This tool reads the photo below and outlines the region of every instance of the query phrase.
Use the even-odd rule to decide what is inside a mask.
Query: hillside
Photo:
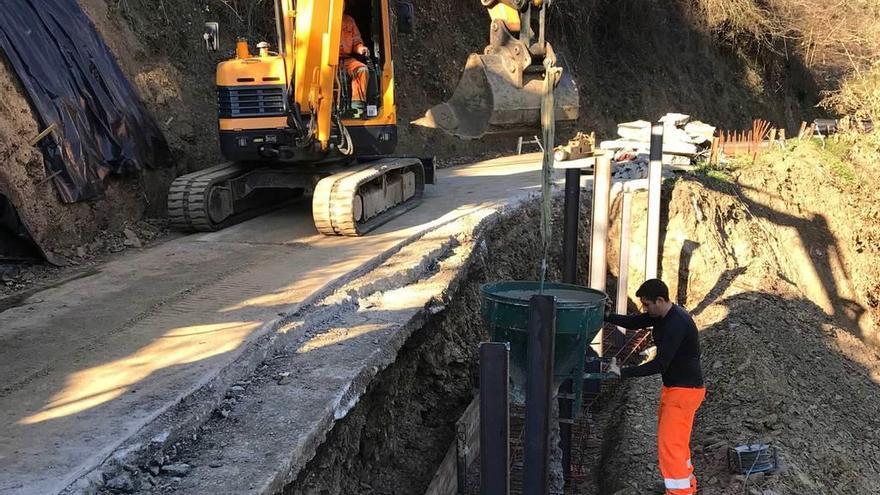
[[[8,159],[0,174],[0,194],[10,197],[34,239],[42,246],[70,257],[102,231],[116,232],[146,216],[163,217],[166,188],[173,176],[209,166],[220,160],[217,147],[213,67],[229,53],[237,36],[245,36],[253,43],[272,34],[271,2],[265,0],[251,2],[211,0],[199,1],[165,0],[157,4],[148,0],[81,0],[81,3],[161,127],[171,147],[175,169],[147,172],[138,177],[109,177],[106,198],[92,203],[62,205],[43,173],[40,154],[21,145],[14,136],[37,134],[36,122],[14,76],[5,63],[0,69],[0,116],[5,123],[0,129],[0,145]],[[743,127],[758,115],[791,128],[815,115],[820,89],[796,53],[782,53],[722,35],[715,27],[725,23],[706,15],[700,2],[616,2],[593,0],[584,2],[556,1],[549,16],[550,36],[578,81],[582,97],[582,116],[577,128],[608,132],[616,121],[655,117],[670,110],[685,112],[724,127]],[[437,156],[441,161],[512,151],[513,140],[488,139],[483,142],[463,142],[405,124],[452,93],[467,54],[485,46],[488,17],[478,1],[456,0],[448,2],[416,1],[416,34],[398,36],[396,72],[401,125],[399,152]],[[221,23],[221,52],[212,55],[202,50],[202,24],[210,20]],[[575,131],[572,127],[559,133],[562,140]]]

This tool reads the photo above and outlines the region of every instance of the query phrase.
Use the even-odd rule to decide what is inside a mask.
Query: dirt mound
[[[664,242],[662,273],[676,299],[693,313],[701,331],[708,395],[696,421],[693,440],[694,463],[705,494],[878,493],[880,480],[875,460],[878,454],[880,356],[870,333],[863,333],[853,319],[859,303],[831,290],[831,297],[822,294],[835,286],[829,281],[847,274],[855,287],[871,276],[856,269],[842,273],[833,261],[825,273],[827,246],[819,257],[813,242],[829,240],[815,235],[827,231],[842,259],[847,257],[846,230],[837,231],[833,219],[826,224],[826,231],[816,228],[814,214],[793,196],[817,205],[816,197],[836,202],[827,185],[807,173],[788,176],[761,167],[759,177],[788,186],[761,197],[754,195],[747,182],[757,178],[744,170],[737,185],[714,179],[680,181],[666,191],[665,205],[668,222]],[[624,381],[617,396],[609,397],[605,411],[622,410],[622,415],[605,415],[608,442],[599,476],[601,493],[642,493],[660,479],[655,466],[656,411],[660,379]],[[728,447],[755,441],[770,442],[779,449],[783,467],[776,475],[730,476],[726,463]],[[826,210],[831,218],[851,214],[844,207]],[[637,221],[634,236],[644,233],[643,222]],[[789,205],[781,210],[773,209],[785,201]],[[772,205],[762,202],[773,197]]]

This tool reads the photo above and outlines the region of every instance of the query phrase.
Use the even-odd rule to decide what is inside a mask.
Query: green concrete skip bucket
[[[541,104],[544,74],[543,66],[533,65],[523,68],[522,64],[509,57],[498,54],[472,54],[468,57],[463,75],[451,98],[447,102],[436,105],[427,111],[424,117],[411,122],[415,125],[430,128],[437,128],[462,139],[477,139],[485,135],[504,134],[519,134],[535,132],[541,128]],[[555,121],[571,121],[578,119],[579,97],[576,85],[568,71],[564,71],[554,90]]]
[[[602,327],[606,295],[599,291],[575,285],[549,282],[544,284],[544,295],[554,296],[556,300],[556,326],[554,346],[554,381],[556,389],[567,379],[572,379],[575,402],[573,411],[576,417],[580,409],[587,348]],[[510,352],[511,400],[517,404],[524,404],[525,400],[527,341],[527,328],[529,317],[529,300],[531,296],[539,293],[540,282],[518,281],[485,284],[481,288],[481,314],[493,342],[510,342]]]

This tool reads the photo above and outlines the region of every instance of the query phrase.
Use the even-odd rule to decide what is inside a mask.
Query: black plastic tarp
[[[49,176],[53,179],[63,201],[72,202],[95,198],[103,194],[103,179],[110,174],[126,174],[148,167],[166,166],[169,155],[167,145],[157,124],[147,111],[134,88],[123,73],[96,29],[75,0],[5,0],[0,7],[0,46],[29,96],[32,107],[38,115],[42,130],[56,123],[56,129],[40,142]],[[23,136],[24,142],[34,136]]]

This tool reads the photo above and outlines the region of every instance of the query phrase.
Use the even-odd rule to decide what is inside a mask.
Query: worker
[[[365,108],[368,80],[368,70],[366,64],[353,57],[356,55],[368,57],[370,53],[368,48],[364,43],[360,32],[354,19],[349,14],[343,14],[340,48],[339,54],[343,68],[351,80],[351,106],[354,118],[362,118]]]
[[[661,374],[663,383],[658,411],[658,423],[657,442],[659,465],[667,495],[693,495],[698,491],[690,453],[690,439],[695,415],[706,394],[700,361],[700,348],[697,328],[691,316],[681,307],[670,302],[668,286],[658,278],[644,281],[636,293],[645,312],[641,314],[628,316],[613,314],[610,307],[606,308],[605,321],[629,329],[652,328],[652,336],[657,349],[655,357],[641,365],[621,368],[613,358],[607,371],[621,378],[640,377]]]

